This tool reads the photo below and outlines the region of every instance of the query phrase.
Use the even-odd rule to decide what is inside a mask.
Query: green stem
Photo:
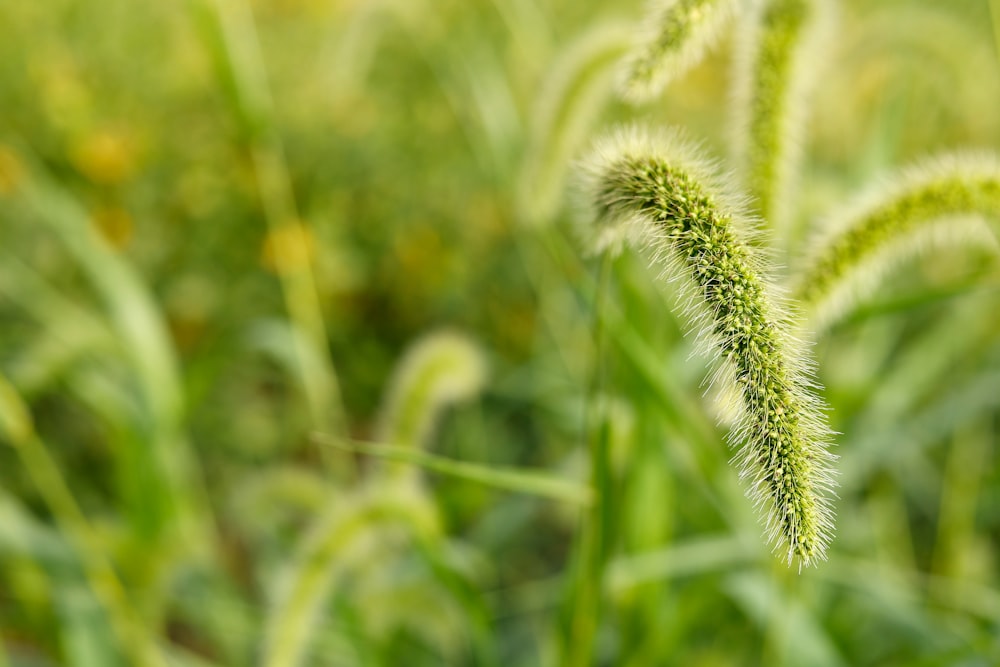
[[[148,422],[138,427],[143,433],[141,456],[151,458],[158,488],[149,490],[151,504],[156,507],[158,527],[171,526],[179,543],[202,554],[214,554],[216,541],[199,462],[184,431],[184,399],[181,379],[169,333],[153,298],[132,266],[114,251],[98,236],[81,204],[46,175],[35,163],[20,188],[25,203],[54,234],[77,262],[103,301],[113,329],[136,376]]]
[[[422,468],[433,472],[511,492],[522,493],[585,506],[592,504],[592,496],[589,487],[548,474],[511,467],[469,463],[427,453],[411,446],[338,439],[321,433],[314,433],[312,437],[318,442],[351,452],[360,453]]]
[[[569,625],[565,639],[563,664],[569,667],[587,667],[593,662],[594,644],[600,626],[603,603],[602,584],[609,559],[614,523],[614,504],[612,470],[609,448],[609,422],[598,408],[598,400],[607,383],[607,362],[605,352],[605,334],[602,317],[595,311],[595,356],[594,371],[587,401],[586,420],[593,502],[585,513],[575,552],[575,575],[570,593]],[[599,312],[607,292],[611,261],[607,254],[602,258],[594,309]]]

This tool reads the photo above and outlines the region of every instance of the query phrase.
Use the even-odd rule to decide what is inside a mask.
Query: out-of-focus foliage
[[[771,556],[728,458],[726,427],[670,285],[639,254],[590,258],[574,227],[570,161],[615,120],[680,125],[713,155],[731,155],[733,22],[703,60],[643,107],[616,101],[614,64],[628,48],[628,26],[645,14],[641,0],[189,0],[182,2],[47,0],[0,5],[0,666],[291,665],[398,665],[884,665],[988,665],[1000,663],[1000,283],[994,246],[948,247],[906,262],[814,342],[813,351],[840,458],[836,532],[827,561],[800,573]],[[788,229],[807,230],[886,173],[931,154],[962,149],[1000,150],[1000,18],[981,0],[842,0],[825,56],[813,55],[808,116]],[[416,418],[426,442],[378,442],[399,390],[397,364],[421,335],[459,330],[476,344],[475,386],[441,414]],[[281,621],[297,571],[308,627]]]

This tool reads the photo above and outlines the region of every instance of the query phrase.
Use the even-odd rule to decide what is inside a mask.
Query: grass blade
[[[464,462],[428,453],[406,446],[383,444],[340,439],[326,434],[314,433],[312,437],[319,442],[351,452],[360,453],[415,466],[434,472],[464,480],[483,484],[500,490],[537,496],[574,504],[587,505],[592,502],[592,495],[589,489],[583,485],[542,473],[530,472],[525,470]]]

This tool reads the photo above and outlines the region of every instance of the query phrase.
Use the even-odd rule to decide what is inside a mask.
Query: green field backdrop
[[[813,363],[836,457],[835,531],[826,558],[801,567],[768,540],[727,441],[733,416],[685,310],[691,295],[649,248],[598,253],[584,222],[591,195],[580,185],[578,160],[615,126],[678,127],[739,186],[746,98],[737,93],[753,19],[740,8],[695,62],[650,99],[633,105],[618,92],[623,58],[639,44],[648,10],[641,0],[10,0],[0,3],[0,667],[612,666],[987,666],[1000,664],[1000,247],[1000,174],[986,203],[944,201],[939,232],[917,239],[922,249],[863,277],[864,289],[829,318],[802,321],[805,354]],[[912,163],[953,150],[1000,153],[1000,3],[987,0],[829,0],[823,36],[804,40],[788,140],[799,150],[779,206],[783,224],[762,220],[761,252],[777,284],[787,282],[825,224]]]

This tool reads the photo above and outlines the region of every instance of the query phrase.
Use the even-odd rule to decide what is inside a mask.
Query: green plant
[[[735,36],[740,43],[734,56],[733,93],[733,133],[734,159],[753,207],[774,233],[774,243],[787,245],[796,231],[790,227],[789,216],[797,174],[802,167],[801,154],[810,90],[821,79],[823,64],[818,62],[826,51],[824,47],[832,31],[832,5],[824,0],[751,1],[745,27]]]
[[[995,155],[949,155],[927,160],[887,179],[831,215],[791,279],[793,297],[801,304],[811,326],[818,328],[827,324],[873,291],[881,278],[906,256],[952,244],[961,244],[995,250],[996,240],[984,223],[995,225],[1000,216],[1000,163]]]
[[[412,541],[439,550],[442,539],[440,519],[411,467],[395,463],[371,477],[363,488],[349,495],[334,494],[325,501],[325,507],[297,548],[297,555],[283,570],[268,624],[262,663],[267,667],[296,667],[308,657],[309,642],[325,599],[331,596],[331,590],[351,575],[364,579],[400,567],[391,557],[373,555],[363,537],[372,537],[373,527],[378,525],[376,540],[389,544],[400,538],[395,533],[412,534]],[[377,434],[381,441],[416,450],[426,446],[445,408],[477,396],[485,379],[485,363],[478,348],[468,338],[455,332],[441,331],[428,335],[416,343],[401,361],[385,394]],[[440,597],[434,601],[445,608],[449,601]],[[429,622],[415,627],[431,628]]]
[[[738,3],[733,0],[660,0],[651,4],[645,22],[645,26],[635,40],[637,44],[629,58],[622,82],[622,91],[627,98],[637,101],[647,100],[658,94],[673,79],[681,75],[700,60],[705,50],[715,42]]]
[[[712,174],[699,159],[697,150],[674,135],[652,136],[634,129],[621,131],[597,149],[585,188],[593,201],[596,244],[606,246],[620,236],[631,237],[638,245],[649,245],[666,267],[666,273],[689,283],[686,310],[695,322],[694,328],[721,360],[715,379],[739,397],[738,420],[733,429],[733,442],[739,449],[741,476],[748,478],[753,504],[764,509],[771,541],[781,537],[790,563],[794,557],[806,565],[824,557],[832,528],[830,497],[833,484],[830,454],[826,451],[827,429],[820,403],[803,368],[808,362],[789,336],[787,318],[775,301],[759,262],[746,237],[750,231],[744,216],[719,185],[712,185]]]
[[[658,0],[647,5],[601,0],[344,0],[189,0],[185,4],[55,1],[0,4],[0,430],[0,666],[11,667],[469,665],[543,666],[997,664],[1000,609],[997,437],[1000,408],[997,242],[1000,190],[996,4],[965,0]]]
[[[732,419],[733,440],[740,445],[741,477],[749,477],[749,493],[756,507],[765,507],[770,540],[781,534],[790,561],[797,556],[805,564],[824,555],[832,529],[833,458],[826,450],[828,429],[807,370],[812,365],[791,333],[823,326],[851,306],[850,295],[867,288],[892,267],[892,252],[964,240],[983,246],[984,233],[961,233],[948,218],[958,216],[999,217],[996,159],[988,156],[943,158],[932,167],[918,168],[845,210],[839,223],[829,223],[791,281],[793,317],[775,304],[759,256],[752,248],[753,227],[736,194],[713,175],[699,148],[674,136],[654,136],[629,128],[599,143],[584,178],[582,196],[591,200],[594,248],[615,250],[625,240],[650,249],[669,277],[682,276],[688,305],[683,308],[723,361],[714,376],[721,398],[736,401],[735,410],[722,408]],[[792,234],[784,220],[793,206],[787,185],[802,119],[803,81],[808,71],[804,44],[814,40],[829,10],[826,3],[810,0],[771,0],[754,3],[736,82],[738,163],[752,203],[776,234]],[[696,3],[666,2],[656,15],[657,40],[636,49],[627,66],[627,81],[665,82],[697,61],[725,9]]]

